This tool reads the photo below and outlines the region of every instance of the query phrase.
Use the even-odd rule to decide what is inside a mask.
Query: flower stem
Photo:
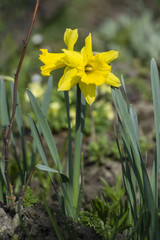
[[[13,106],[12,113],[9,125],[7,130],[5,131],[3,128],[3,133],[5,148],[5,157],[4,155],[5,161],[5,175],[9,191],[11,198],[13,204],[15,204],[15,198],[13,192],[13,188],[9,175],[9,143],[14,119],[16,111],[17,103],[17,92],[18,78],[19,74],[22,64],[25,54],[28,44],[33,27],[37,11],[39,3],[40,0],[37,0],[33,16],[30,28],[27,37],[25,42],[24,40],[24,45],[23,49],[19,62],[15,76],[14,81],[13,100]]]
[[[80,174],[80,168],[81,154],[82,136],[83,126],[84,124],[82,120],[85,120],[83,119],[82,118],[82,113],[83,109],[81,103],[81,91],[78,85],[77,86],[77,94],[76,111],[76,125],[75,142],[75,147],[74,162],[73,179],[73,206],[75,210],[76,211],[78,203],[79,192],[80,184],[79,186]]]
[[[64,91],[65,100],[66,106],[67,117],[68,123],[68,152],[67,167],[67,173],[71,182],[72,184],[73,182],[73,168],[72,153],[72,144],[71,129],[70,118],[69,114],[70,110],[69,99],[69,93],[68,91]]]

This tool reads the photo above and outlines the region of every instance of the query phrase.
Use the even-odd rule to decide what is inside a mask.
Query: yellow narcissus
[[[41,73],[45,76],[49,76],[51,71],[63,67],[65,67],[64,73],[59,82],[58,87],[58,91],[68,91],[74,86],[78,84],[87,102],[90,106],[94,101],[96,96],[96,86],[99,86],[105,83],[111,86],[118,87],[121,85],[120,81],[111,71],[111,67],[109,63],[118,57],[118,52],[113,50],[106,52],[98,53],[94,55],[92,49],[92,43],[91,34],[88,35],[85,40],[85,45],[80,52],[77,52],[73,49],[78,37],[77,29],[73,30],[67,29],[64,35],[64,39],[66,46],[67,44],[68,49],[62,49],[63,53],[58,53],[56,54],[52,53],[48,53],[47,49],[41,49],[42,53],[40,56],[40,59],[45,65],[41,67]]]

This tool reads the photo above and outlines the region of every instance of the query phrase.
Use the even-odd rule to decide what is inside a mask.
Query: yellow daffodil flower
[[[50,72],[56,69],[58,69],[66,66],[62,60],[63,59],[65,54],[63,53],[48,53],[48,49],[41,49],[39,50],[43,53],[41,55],[40,53],[39,59],[46,65],[42,66],[41,67],[41,74],[44,76],[50,76]],[[66,29],[64,36],[64,41],[69,50],[73,50],[73,49],[78,37],[78,33],[77,29],[73,30],[69,29]]]
[[[85,46],[81,50],[81,52],[77,52],[73,50],[73,49],[78,37],[77,29],[73,30],[67,29],[64,35],[64,39],[66,46],[67,44],[68,49],[62,49],[63,53],[57,54],[52,53],[48,53],[46,49],[42,49],[42,54],[40,55],[40,59],[45,65],[41,67],[41,71],[42,75],[50,75],[50,72],[61,67],[65,67],[64,73],[59,82],[58,87],[58,91],[68,91],[74,86],[78,84],[87,102],[90,106],[94,101],[96,96],[96,87],[105,83],[111,86],[118,87],[121,85],[120,81],[115,75],[111,73],[111,67],[109,63],[118,57],[118,52],[113,50],[106,52],[99,53],[93,54],[92,48],[92,44],[91,33],[85,40]]]

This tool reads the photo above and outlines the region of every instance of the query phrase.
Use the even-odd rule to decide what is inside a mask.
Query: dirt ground
[[[33,207],[21,208],[21,214],[23,221],[24,226],[25,224],[25,229],[23,227],[19,220],[19,217],[17,207],[9,206],[5,206],[0,202],[0,239],[4,239],[6,240],[13,239],[14,236],[18,236],[15,239],[21,240],[29,239],[40,240],[56,240],[57,238],[47,212],[44,205],[40,203],[35,204]],[[93,197],[99,193],[102,186],[100,179],[102,176],[111,186],[115,184],[115,180],[118,173],[120,169],[120,162],[107,162],[106,165],[98,166],[92,165],[86,166],[84,174],[84,201],[87,205]],[[86,227],[79,223],[75,223],[69,218],[63,218],[59,209],[58,204],[54,199],[54,195],[52,192],[52,200],[49,201],[49,205],[50,209],[55,215],[59,226],[62,232],[65,232],[66,239],[71,239],[82,240],[80,239],[89,240],[100,240],[101,238],[92,228]],[[68,229],[72,230],[75,238],[70,238],[71,234]],[[27,229],[31,237],[30,239],[25,232],[26,228]],[[123,235],[118,235],[116,239],[123,239]]]

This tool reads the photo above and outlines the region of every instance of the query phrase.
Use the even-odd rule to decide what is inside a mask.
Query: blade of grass
[[[62,234],[59,227],[55,216],[53,212],[52,214],[51,212],[48,205],[46,200],[43,194],[42,193],[42,198],[46,209],[52,224],[56,234],[58,238],[58,240],[63,240],[65,239],[65,235],[64,232],[62,236]]]
[[[5,87],[3,78],[1,78],[1,87],[0,85],[1,92],[0,97],[1,95],[1,121],[2,127],[6,127],[5,128],[8,126],[9,122],[9,112],[7,99]]]
[[[75,217],[76,220],[78,220],[80,210],[82,202],[83,192],[83,175],[84,163],[83,152],[81,155],[81,181],[79,194],[77,207]]]
[[[47,86],[43,100],[42,105],[42,110],[45,117],[47,116],[47,113],[48,111],[51,98],[53,85],[53,80],[51,75],[48,80]],[[33,144],[31,158],[30,164],[30,168],[29,172],[30,174],[34,166],[35,155],[36,151],[36,147],[34,143]],[[41,132],[39,128],[38,129],[38,125],[37,127],[40,135]]]
[[[1,120],[2,128],[6,128],[5,129],[8,127],[9,123],[10,120],[8,119],[10,118],[9,115],[9,108],[7,99],[5,86],[3,78],[1,78],[0,83],[0,89],[1,95],[0,93],[1,99],[0,104],[1,116]],[[15,155],[15,159],[17,164],[21,179],[23,182],[23,175],[21,167],[19,162],[19,158],[16,156],[18,156],[16,151],[16,147],[13,135],[11,132],[11,140],[13,148],[14,153]]]
[[[126,89],[124,80],[123,75],[121,77],[121,81],[123,88],[125,96],[125,99],[127,104],[128,110],[130,107],[129,99],[128,98]]]
[[[137,143],[138,145],[139,150],[140,148],[139,141],[138,126],[138,120],[137,115],[135,110],[131,105],[129,109],[130,114],[134,129],[136,136]]]
[[[157,211],[155,207],[155,201],[154,199],[152,190],[149,178],[144,164],[142,164],[143,173],[144,185],[144,190],[146,205],[147,209],[150,211],[151,217],[151,222],[150,235],[150,239],[160,240],[159,239],[159,232],[157,220]]]
[[[60,174],[64,182],[70,182],[69,178],[65,175],[66,174],[61,173],[55,169],[49,167],[41,164],[37,164],[36,167],[37,168],[40,170],[46,171],[47,172]]]
[[[39,164],[35,166],[37,167],[37,168],[41,170],[46,171],[49,173],[53,173],[60,174],[61,178],[60,177],[62,191],[63,193],[65,205],[65,211],[67,211],[67,215],[73,218],[74,220],[74,214],[75,216],[74,212],[73,203],[73,188],[71,183],[70,182],[69,178],[65,174],[61,173],[58,171],[52,168]]]
[[[143,181],[141,169],[140,163],[141,165],[140,150],[138,144],[136,134],[133,125],[133,123],[130,116],[124,100],[122,95],[120,89],[116,89],[112,88],[112,95],[115,107],[119,118],[119,122],[121,122],[123,123],[124,127],[126,130],[132,144],[134,149],[134,151],[137,156],[136,158],[135,156],[136,164],[137,168],[141,178]],[[124,129],[120,129],[121,133],[126,144],[127,145],[129,144],[128,137],[126,138],[124,134]],[[120,120],[121,118],[121,121]],[[122,124],[121,125],[122,127]],[[129,147],[128,148],[129,150]]]
[[[52,134],[45,116],[44,115],[41,108],[40,107],[37,101],[32,93],[28,90],[27,91],[28,95],[30,100],[35,114],[37,119],[38,124],[45,139],[49,149],[51,153],[57,167],[60,172],[61,172],[62,168],[61,169],[61,164],[59,156],[55,142],[53,138]]]
[[[152,174],[152,178],[151,183],[152,181],[152,187],[154,195],[156,206],[157,208],[158,206],[158,173],[160,165],[160,139],[159,132],[160,114],[160,88],[158,71],[156,63],[154,59],[152,59],[151,62],[151,78],[152,92],[154,111],[155,130],[156,136],[156,151],[155,158],[153,166]]]
[[[27,237],[28,240],[34,240],[30,234],[28,229],[26,227],[22,217],[21,212],[20,201],[18,201],[18,214],[20,223],[22,228],[24,232]]]
[[[61,174],[62,171],[60,159],[54,140],[50,129],[46,119],[40,107],[32,93],[28,90],[27,91],[28,95],[30,99],[33,109],[37,118],[38,124],[43,135],[46,141],[52,156],[58,168],[58,170]],[[72,191],[72,186],[66,182],[65,184],[62,178],[60,179],[62,179],[61,183],[62,191],[67,203],[67,209],[69,213],[70,211],[70,216],[74,217],[73,216]],[[32,120],[29,117],[32,129],[32,134],[34,130],[34,133],[36,137],[38,135],[36,134],[37,130],[34,125]],[[61,209],[63,209],[62,202],[62,200],[58,197],[58,193],[57,194],[56,193],[58,200],[60,203]],[[38,152],[39,150],[41,155],[42,153],[42,149],[43,148],[38,149]],[[40,142],[38,137],[37,137],[38,145]],[[52,184],[55,190],[56,191],[55,187],[52,181]],[[43,160],[44,158],[44,156],[42,154]],[[36,146],[38,147],[37,143]]]
[[[21,107],[18,93],[17,91],[17,106],[15,116],[19,132],[20,136],[22,149],[23,163],[23,174],[22,171],[20,164],[18,164],[19,172],[22,180],[22,184],[25,184],[24,179],[24,173],[26,172],[28,173],[27,161],[26,154],[26,150],[24,129],[22,117]],[[13,99],[14,84],[12,81],[10,84],[11,89],[12,101]],[[16,156],[16,147],[14,146],[15,150],[14,148],[15,154]],[[18,160],[17,158],[17,162],[19,162]]]
[[[33,137],[37,148],[44,164],[44,165],[48,167],[48,163],[44,150],[41,140],[38,130],[31,117],[29,115],[28,117],[30,126]],[[60,204],[60,206],[62,206],[62,202],[57,190],[56,186],[55,185],[52,177],[50,173],[51,172],[48,172],[52,183],[54,189],[58,200]]]
[[[67,164],[67,171],[69,178],[71,182],[72,184],[73,182],[73,167],[72,152],[72,141],[71,132],[70,117],[70,113],[69,115],[70,109],[69,99],[69,95],[68,91],[64,91],[65,100],[66,106],[67,117],[68,125],[68,149]]]
[[[43,100],[42,105],[42,109],[44,116],[47,116],[47,114],[51,98],[53,86],[53,82],[52,77],[51,75],[48,80],[47,86]]]
[[[4,192],[3,192],[3,178],[2,178],[2,175],[0,170],[0,200],[2,202],[5,200],[3,199],[3,194]],[[1,169],[0,169],[1,170]]]
[[[133,126],[132,121],[130,116],[126,105],[122,95],[120,89],[113,89],[112,87],[112,95],[114,99],[114,103],[116,100],[118,108],[118,109],[123,120],[122,120],[126,128],[127,132],[129,135],[133,145],[138,156],[139,154],[139,152],[137,148],[137,141],[135,132]]]
[[[78,85],[77,86],[77,92],[76,111],[76,124],[75,143],[75,148],[74,159],[74,163],[73,182],[73,205],[76,212],[78,202],[78,198],[80,189],[79,183],[80,175],[80,166],[81,154],[82,136],[84,125],[85,103],[84,98]]]

